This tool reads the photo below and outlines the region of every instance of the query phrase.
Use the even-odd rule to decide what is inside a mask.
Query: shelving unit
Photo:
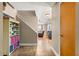
[[[3,46],[3,55],[10,55],[15,49],[19,47],[20,37],[20,23],[17,21],[7,16],[4,16],[3,19],[3,33],[4,31],[3,36],[3,40],[4,38],[3,43],[4,43]]]

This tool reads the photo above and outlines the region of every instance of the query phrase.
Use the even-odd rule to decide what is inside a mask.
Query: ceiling
[[[14,9],[21,10],[34,10],[38,7],[40,6],[42,8],[47,7],[45,8],[50,7],[56,3],[54,2],[10,2],[10,4],[11,4],[16,8]]]
[[[26,16],[25,12],[26,14],[25,10],[26,11],[35,11],[35,15],[36,13],[35,17],[36,15],[38,19],[38,23],[41,24],[49,23],[50,15],[51,15],[52,11],[51,5],[52,6],[56,4],[55,2],[10,2],[11,6],[12,4],[16,10],[21,11],[22,14],[22,18],[24,14]],[[49,16],[45,15],[48,14]],[[23,10],[24,12],[22,13]],[[34,13],[33,12],[33,14],[34,14]]]

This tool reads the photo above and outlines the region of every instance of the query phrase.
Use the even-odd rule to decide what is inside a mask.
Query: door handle
[[[60,34],[61,37],[63,37],[63,34]]]

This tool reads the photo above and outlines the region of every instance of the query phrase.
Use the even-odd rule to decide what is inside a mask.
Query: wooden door
[[[65,56],[74,56],[75,54],[75,21],[76,23],[75,14],[75,7],[76,3],[74,2],[63,2],[62,4],[61,2],[60,9],[60,18],[61,22],[60,20],[61,24],[61,30],[60,28],[61,32],[61,35],[60,33],[61,39],[61,40],[60,43],[61,41],[60,48],[60,55]]]

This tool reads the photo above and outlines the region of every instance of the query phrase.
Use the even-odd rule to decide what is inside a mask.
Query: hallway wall
[[[58,4],[54,6],[52,10],[52,15],[53,13],[52,18],[52,35],[53,47],[54,48],[58,55],[60,55],[60,5]]]
[[[78,55],[79,57],[79,3],[76,3],[76,55]]]
[[[3,6],[1,2],[0,3],[0,55],[2,55],[2,46],[3,34],[3,15],[2,11],[3,7],[1,6]]]

